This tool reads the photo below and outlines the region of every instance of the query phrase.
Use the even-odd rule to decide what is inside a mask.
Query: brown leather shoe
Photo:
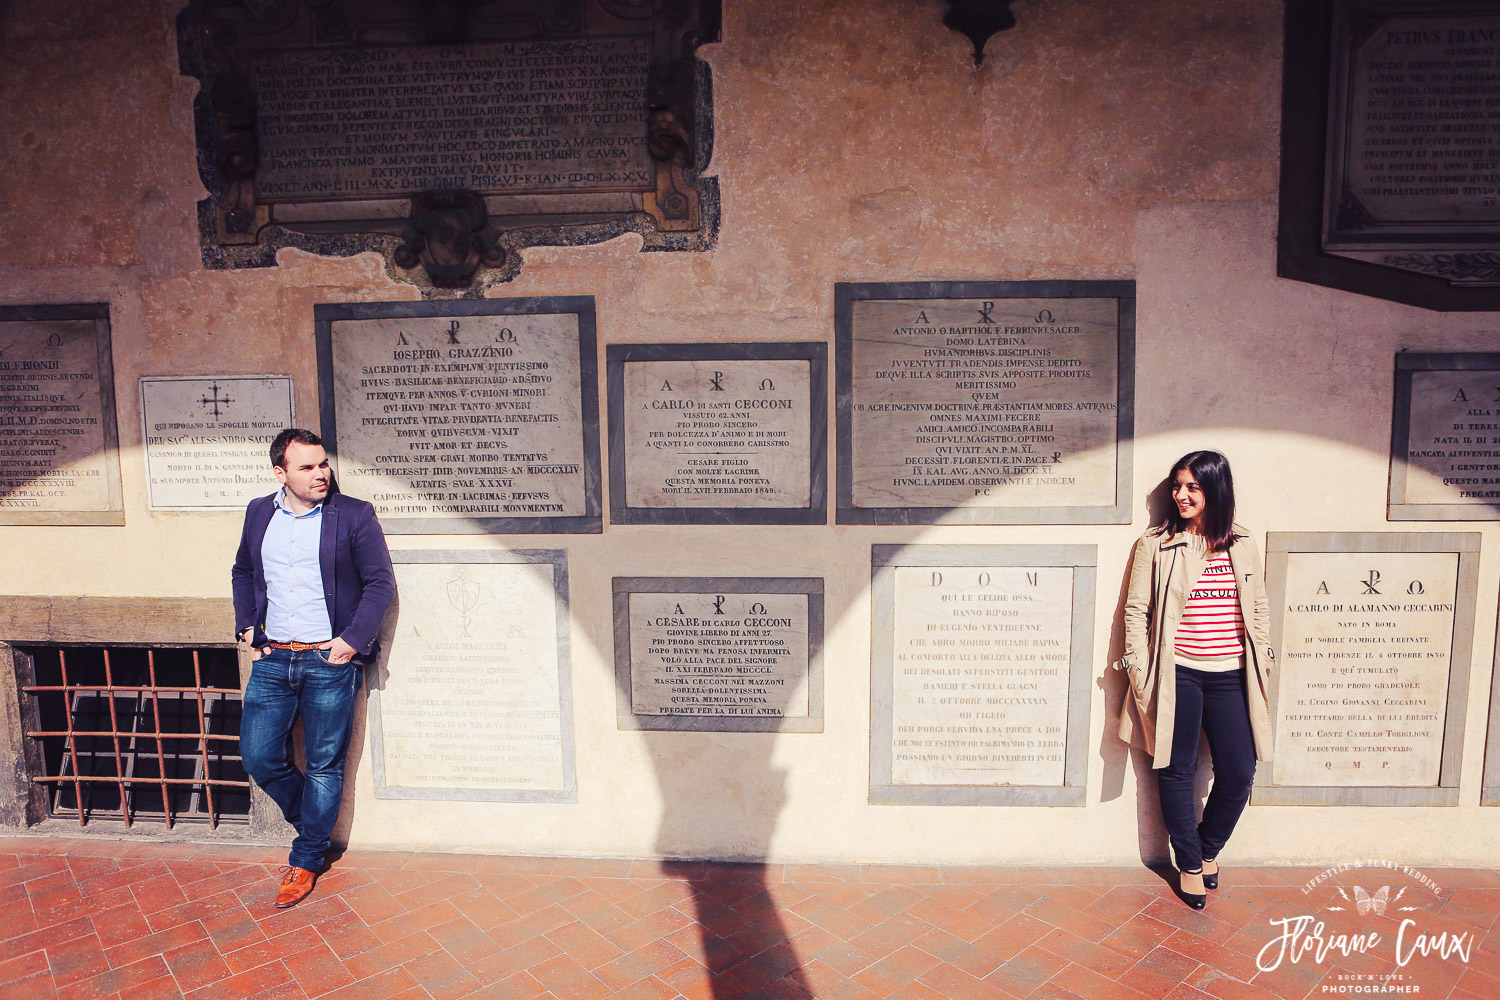
[[[312,891],[317,875],[309,870],[294,866],[288,866],[280,884],[275,904],[277,908],[288,908],[297,904]]]

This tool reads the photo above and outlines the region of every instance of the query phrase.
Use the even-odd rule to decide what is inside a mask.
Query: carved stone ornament
[[[988,39],[998,32],[1008,30],[1016,25],[1016,19],[1010,8],[1011,0],[948,0],[949,9],[942,20],[946,26],[965,35],[973,45],[973,61],[976,68],[982,64]]]
[[[393,252],[395,265],[408,270],[422,264],[436,288],[463,288],[469,286],[477,269],[482,265],[491,268],[498,268],[506,258],[506,251],[496,243],[494,232],[489,230],[484,198],[472,191],[428,192],[412,199],[412,213],[403,241]]]
[[[1500,252],[1476,251],[1448,253],[1413,253],[1402,255],[1387,255],[1383,262],[1388,266],[1435,275],[1446,279],[1456,284],[1477,285],[1500,285]]]
[[[436,296],[457,289],[470,296],[518,275],[525,247],[594,244],[631,231],[642,235],[644,251],[704,251],[716,244],[719,218],[718,180],[703,177],[713,149],[711,74],[695,50],[720,38],[720,0],[190,0],[177,22],[181,71],[201,83],[194,110],[200,174],[210,195],[198,207],[205,268],[273,267],[283,246],[332,257],[380,251],[391,273]]]

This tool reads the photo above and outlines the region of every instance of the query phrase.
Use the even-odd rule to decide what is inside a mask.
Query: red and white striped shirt
[[[1238,599],[1236,579],[1228,553],[1220,552],[1211,555],[1206,569],[1189,594],[1175,635],[1175,653],[1196,660],[1219,660],[1237,658],[1244,653],[1244,622]]]

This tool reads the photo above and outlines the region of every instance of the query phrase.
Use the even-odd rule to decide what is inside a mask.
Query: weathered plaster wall
[[[964,40],[942,28],[938,0],[727,0],[724,43],[703,50],[714,71],[723,225],[718,249],[706,254],[639,254],[635,235],[596,247],[527,250],[523,275],[497,295],[595,295],[601,348],[620,341],[831,340],[836,280],[1134,278],[1139,288],[1134,525],[1127,526],[967,527],[607,527],[601,536],[394,538],[396,547],[563,547],[570,553],[579,803],[566,806],[374,800],[362,749],[345,818],[353,845],[527,853],[749,857],[797,860],[1126,862],[1164,851],[1152,782],[1113,737],[1115,679],[1096,683],[1091,710],[1088,806],[1082,809],[868,806],[869,556],[871,543],[1087,543],[1100,547],[1095,663],[1102,677],[1130,546],[1145,524],[1145,495],[1186,449],[1219,446],[1234,460],[1245,523],[1256,530],[1438,530],[1386,522],[1384,513],[1394,352],[1491,348],[1499,322],[1489,315],[1441,315],[1282,280],[1274,276],[1281,5],[1273,0],[1018,0],[1019,28],[993,39],[984,68],[973,69]],[[413,299],[372,254],[338,261],[283,251],[276,269],[210,273],[198,266],[191,82],[177,76],[172,1],[108,4],[60,1],[0,7],[0,303],[111,302],[127,524],[123,528],[0,527],[0,591],[17,594],[226,595],[238,515],[152,513],[146,506],[137,382],[144,375],[273,372],[295,377],[300,421],[316,424],[313,303]],[[685,574],[816,576],[826,579],[826,732],[820,735],[694,735],[616,731],[611,658],[610,577]],[[1232,847],[1245,860],[1329,861],[1374,855],[1414,863],[1492,864],[1500,850],[1497,814],[1477,806],[1494,643],[1500,525],[1459,524],[1484,534],[1460,806],[1447,809],[1251,808]]]

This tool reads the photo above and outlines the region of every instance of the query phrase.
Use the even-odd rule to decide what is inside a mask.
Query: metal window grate
[[[136,818],[161,819],[170,830],[175,821],[249,822],[249,783],[238,752],[242,700],[234,648],[174,648],[119,646],[23,647],[31,661],[35,683],[21,687],[33,705],[38,726],[25,734],[40,744],[44,773],[31,779],[46,786],[51,816],[75,816],[85,826],[91,818],[117,815],[128,828]]]

